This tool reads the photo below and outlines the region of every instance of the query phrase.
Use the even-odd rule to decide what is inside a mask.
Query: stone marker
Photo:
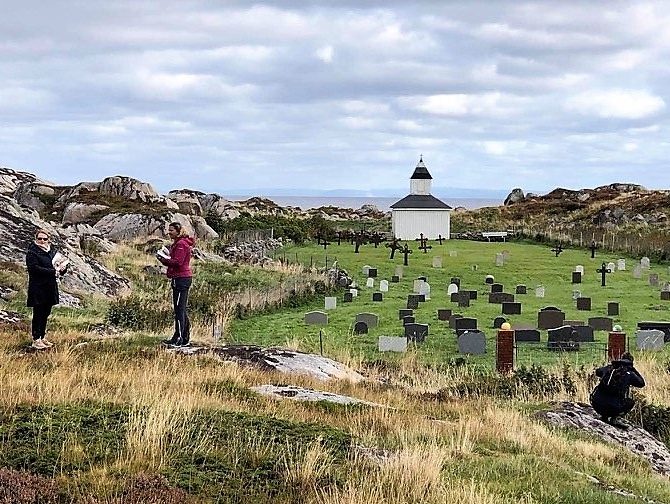
[[[420,286],[419,295],[423,295],[424,296],[424,300],[430,300],[430,296],[431,288],[430,284],[428,282],[424,281]]]
[[[579,326],[572,326],[573,332],[573,337],[575,341],[582,342],[586,342],[586,343],[595,341],[594,336],[594,330],[591,326],[585,325],[581,325]]]
[[[415,279],[413,282],[413,291],[414,293],[418,293],[420,292],[420,288],[424,280],[420,279]]]
[[[615,272],[616,268],[615,263],[613,262],[609,262],[607,265],[607,269],[611,270],[609,271],[611,272]]]
[[[407,300],[406,307],[408,309],[418,309],[419,305],[419,302],[417,298],[413,296],[409,295]]]
[[[379,336],[378,347],[380,352],[394,352],[405,353],[407,350],[407,337]]]
[[[520,315],[522,307],[520,302],[502,302],[502,314],[511,315]]]
[[[463,291],[456,294],[458,302],[458,306],[461,307],[469,307],[470,305],[470,297],[468,292],[467,291]]]
[[[356,315],[356,322],[360,321],[365,322],[368,328],[372,328],[377,327],[379,320],[378,315],[371,313],[367,313],[363,312],[365,313],[360,313]]]
[[[501,325],[507,321],[505,317],[499,316],[495,318],[493,322],[493,328],[498,329],[500,329]]]
[[[508,373],[512,371],[514,367],[514,359],[515,355],[514,348],[515,331],[511,330],[498,330],[496,338],[496,370],[500,373]]]
[[[459,291],[459,287],[455,284],[454,283],[450,283],[447,289],[447,295],[450,296],[453,294],[458,292]]]
[[[639,350],[658,351],[663,350],[664,344],[664,332],[656,329],[650,330],[639,330],[635,332],[637,349]]]
[[[403,278],[403,275],[404,269],[402,265],[397,265],[395,269],[395,275],[399,277],[399,278]]]
[[[450,295],[449,298],[452,303],[456,303],[459,302],[460,297],[460,293],[459,292],[455,292]]]
[[[353,298],[356,298],[358,295],[358,290],[356,289],[350,289],[349,291],[352,295]]]
[[[665,301],[669,301],[670,299],[670,291],[661,291],[660,294],[660,299]]]
[[[572,284],[578,284],[582,283],[582,275],[580,272],[574,271],[576,272],[572,272]]]
[[[456,323],[457,320],[464,317],[460,314],[455,314],[453,312],[449,319],[449,326],[451,329],[455,329]]]
[[[655,287],[657,287],[659,284],[659,275],[656,273],[650,273],[649,276],[649,285]]]
[[[411,323],[415,323],[415,318],[413,315],[410,315],[403,317],[403,326],[404,326]]]
[[[482,355],[486,353],[486,341],[485,334],[482,332],[477,330],[475,331],[467,331],[459,335],[457,338],[458,351],[462,354],[478,355]]]
[[[626,264],[625,259],[618,259],[617,262],[617,270],[621,271],[625,271],[626,269]]]
[[[504,287],[503,285],[498,283],[493,283],[495,284],[491,284],[490,288],[490,292],[493,293],[499,293],[504,291]]]
[[[488,301],[490,303],[500,304],[506,302],[511,303],[515,301],[513,294],[501,292],[494,293],[490,293]]]
[[[325,297],[324,303],[325,305],[325,309],[327,310],[336,309],[337,303],[337,298],[333,296],[334,297]]]
[[[517,329],[513,332],[515,332],[515,340],[518,342],[528,342],[535,343],[540,342],[540,331],[536,329],[525,328],[523,329]]]
[[[504,255],[500,253],[497,253],[495,259],[495,264],[497,267],[501,267],[504,266]]]
[[[442,258],[441,256],[437,256],[432,258],[432,264],[433,268],[442,268]]]
[[[576,265],[574,271],[580,273],[583,277],[584,273],[584,266],[582,265]]]
[[[383,294],[380,292],[375,292],[374,294],[373,292],[372,301],[375,302],[382,302],[383,300]]]
[[[453,250],[451,251],[449,251],[449,256],[452,257],[457,257],[458,253],[457,251]]]
[[[305,314],[304,319],[305,324],[310,325],[328,325],[328,316],[325,312],[317,311],[313,311]]]
[[[554,329],[560,327],[564,324],[565,318],[565,313],[553,307],[542,308],[538,313],[538,320],[537,327],[542,330]]]
[[[619,303],[617,302],[608,302],[607,307],[607,315],[610,316],[618,316],[619,314]]]
[[[404,317],[409,316],[413,316],[413,310],[409,309],[399,309],[398,316],[399,314],[399,320],[402,320]]]
[[[572,327],[563,325],[557,328],[549,329],[548,332],[548,338],[547,349],[556,351],[558,350],[565,351],[575,351],[579,350],[579,343],[574,339]]]
[[[379,286],[380,293],[381,292],[388,292],[389,288],[389,282],[386,280],[381,280]]]
[[[391,278],[391,283],[399,283],[400,277],[396,275],[393,275]]]
[[[580,297],[576,299],[577,303],[577,310],[584,311],[590,311],[591,309],[591,298],[589,297]]]
[[[464,292],[468,292],[471,301],[473,300],[477,300],[478,294],[479,293],[475,290],[471,290],[467,291],[462,291]]]
[[[364,277],[368,277],[369,269],[372,267],[368,265],[364,265],[362,268],[362,273]]]
[[[494,276],[492,275],[486,275],[485,280],[485,284],[492,285],[494,282]]]
[[[366,323],[362,321],[356,321],[354,325],[353,331],[355,335],[368,334],[368,327]]]
[[[452,313],[452,309],[439,309],[438,308],[437,313],[438,320],[443,321],[448,321]]]
[[[429,326],[426,324],[422,324],[412,323],[404,326],[405,332],[405,336],[408,340],[420,343],[424,342],[428,334]]]
[[[366,281],[366,287],[369,288],[373,288],[374,286],[374,278],[370,278],[369,276]]]
[[[353,301],[353,296],[351,292],[345,292],[343,295],[343,302],[345,303],[349,303]]]
[[[608,317],[592,317],[588,319],[588,325],[592,327],[595,330],[608,331],[612,331],[613,323],[612,319]]]
[[[641,275],[642,269],[640,265],[636,265],[633,270],[633,278],[637,279],[641,279]]]
[[[580,290],[573,290],[572,293],[572,298],[575,302],[578,298],[582,297],[582,294]]]
[[[611,360],[619,359],[626,350],[626,334],[622,332],[617,332],[611,331],[608,335],[608,344],[607,348],[608,360],[613,361]]]
[[[477,319],[465,317],[455,319],[455,329],[457,334],[461,334],[468,330],[477,330]]]
[[[544,286],[538,286],[535,290],[535,296],[538,298],[544,298],[545,296],[545,290]]]
[[[368,273],[368,277],[371,278],[376,278],[377,276],[377,268],[369,268]]]
[[[650,267],[650,260],[649,258],[645,256],[640,261],[640,265],[642,269],[649,269]]]
[[[523,295],[527,294],[527,289],[526,285],[520,284],[521,285],[517,285],[516,288],[515,293],[518,295]]]

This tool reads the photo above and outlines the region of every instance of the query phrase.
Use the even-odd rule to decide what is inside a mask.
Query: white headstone
[[[649,258],[645,256],[640,260],[640,264],[643,269],[649,269],[650,267],[650,260]]]
[[[406,352],[407,348],[407,338],[401,337],[380,336],[378,344],[380,352],[390,351],[391,352],[398,352],[402,353]]]
[[[503,254],[499,253],[497,254],[496,255],[495,262],[496,266],[503,266],[504,264],[504,258]]]
[[[432,264],[433,268],[442,268],[442,258],[441,256],[437,256],[432,258]]]
[[[545,287],[543,286],[538,286],[535,290],[535,294],[537,298],[544,298],[545,294]]]
[[[636,331],[636,335],[637,349],[640,350],[659,351],[663,350],[664,344],[664,332],[656,329],[652,330],[640,330]]]
[[[381,292],[388,292],[389,288],[389,282],[386,280],[381,280],[379,286],[380,293]]]
[[[423,280],[415,279],[413,283],[413,292],[415,293],[419,293],[421,285],[423,282]]]
[[[574,272],[578,272],[583,276],[584,274],[584,266],[582,265],[577,265],[576,264]]]
[[[325,297],[325,309],[327,310],[336,309],[337,302],[337,298],[335,297]]]
[[[367,277],[369,273],[369,269],[372,267],[368,265],[364,265],[362,268],[362,274],[366,277]]]
[[[615,263],[613,262],[609,262],[607,265],[607,269],[608,269],[612,272],[616,271],[615,267]]]
[[[663,283],[662,286],[661,290],[666,292],[669,291],[670,291],[670,282],[667,282],[667,281]]]
[[[452,283],[448,285],[447,293],[450,297],[451,295],[452,294],[457,293],[459,289],[457,284]]]
[[[419,292],[420,296],[421,294],[425,295],[425,299],[428,300],[430,299],[431,285],[427,282],[422,282]]]
[[[618,259],[617,262],[617,270],[621,271],[625,271],[626,269],[626,264],[625,259]]]
[[[395,269],[395,276],[398,276],[399,278],[403,278],[403,271],[404,269],[402,265],[397,265]]]
[[[641,279],[641,274],[642,268],[639,264],[635,266],[633,270],[633,277],[636,279]]]
[[[572,299],[575,300],[580,297],[581,297],[581,291],[577,290],[573,290],[572,293]]]
[[[449,251],[449,256],[452,257],[457,257],[458,253],[458,252],[454,250],[450,250],[452,251]]]
[[[367,278],[366,282],[366,286],[367,288],[371,288],[374,287],[374,278]]]

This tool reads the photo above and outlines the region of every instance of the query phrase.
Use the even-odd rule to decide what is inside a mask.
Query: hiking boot
[[[173,338],[169,338],[171,339],[166,339],[162,340],[162,343],[168,346],[170,346],[175,345],[175,344],[177,340]]]
[[[47,345],[45,345],[41,339],[36,339],[38,340],[33,340],[31,347],[39,350],[43,350],[49,348]]]
[[[42,338],[41,340],[44,345],[49,348],[54,346],[54,344],[46,339],[47,338]]]

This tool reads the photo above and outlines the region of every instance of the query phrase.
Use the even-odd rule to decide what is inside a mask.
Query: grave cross
[[[445,238],[442,237],[440,233],[438,236],[437,242],[438,241],[441,246],[442,244],[442,242]]]
[[[400,241],[399,239],[394,237],[391,242],[386,244],[386,247],[389,247],[391,250],[390,255],[390,259],[394,259],[395,250],[402,251],[402,248],[399,243]]]
[[[590,247],[589,247],[591,251],[591,257],[592,259],[595,258],[595,252],[597,248],[597,246],[594,240],[591,243]]]
[[[403,261],[404,266],[408,266],[408,255],[412,253],[412,251],[408,246],[406,242],[404,246],[404,247],[400,252],[404,254],[404,263]]]
[[[554,252],[556,257],[558,257],[563,251],[562,244],[561,246],[560,242],[550,251]]]
[[[379,244],[386,240],[384,238],[379,232],[376,232],[372,234],[371,240],[374,244],[376,249],[377,248]]]
[[[611,269],[607,268],[607,265],[604,261],[601,266],[601,268],[596,270],[599,273],[601,273],[601,286],[604,287],[606,286],[606,275],[607,273],[611,273],[612,271]]]
[[[420,238],[415,239],[415,241],[419,241],[420,242],[420,246],[418,248],[419,250],[423,250],[425,254],[426,252],[427,254],[428,249],[432,249],[432,246],[428,245],[427,244],[428,238],[424,237],[423,233],[420,233]]]
[[[359,254],[359,249],[360,245],[366,243],[364,233],[362,232],[356,232],[358,233],[354,233],[354,239],[353,237],[355,248],[354,252]]]
[[[336,234],[337,238],[337,242],[338,246],[341,245],[341,241],[344,236],[345,238],[345,233],[341,231],[338,231]]]
[[[332,242],[328,242],[326,237],[322,237],[324,238],[321,238],[321,245],[323,245],[324,250],[326,250],[328,245],[332,244],[330,243]]]

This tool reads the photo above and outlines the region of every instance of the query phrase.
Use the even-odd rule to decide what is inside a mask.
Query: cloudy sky
[[[542,190],[590,187],[616,182],[635,182],[651,188],[670,188],[670,2],[565,1],[302,1],[252,2],[213,0],[110,1],[106,0],[0,0],[0,165],[32,172],[62,185],[119,174],[146,180],[162,191],[183,187],[234,195],[247,188],[351,189],[371,192],[391,188],[405,188],[421,153],[438,186],[469,188]]]

